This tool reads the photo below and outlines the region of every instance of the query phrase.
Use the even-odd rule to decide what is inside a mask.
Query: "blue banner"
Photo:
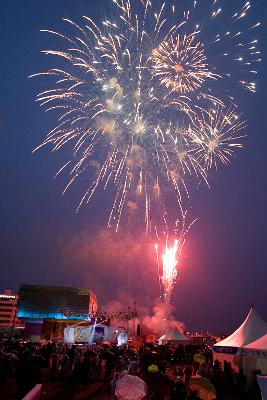
[[[239,348],[238,347],[218,346],[214,346],[213,349],[214,352],[218,353],[231,354],[235,354],[237,353]]]

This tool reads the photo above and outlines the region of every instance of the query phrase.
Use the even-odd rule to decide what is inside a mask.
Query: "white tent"
[[[252,307],[249,312],[248,316],[239,328],[235,332],[225,339],[220,342],[216,343],[215,347],[234,347],[239,348],[247,345],[256,340],[260,338],[267,333],[267,323],[261,319],[261,318],[257,313],[253,307]]]
[[[184,344],[185,345],[190,343],[189,339],[185,336],[177,329],[174,328],[170,330],[164,335],[160,338],[159,337],[159,342],[166,343],[172,343],[176,345],[180,344]]]
[[[250,371],[252,370],[257,371],[255,370],[261,371],[262,374],[267,374],[267,333],[262,337],[247,345],[242,347],[240,353],[243,359],[243,367],[245,371]]]
[[[261,351],[261,352],[266,353],[266,357],[267,355],[267,333],[258,339],[242,347],[242,351],[243,355],[245,352],[253,352],[257,353]]]
[[[256,346],[255,348],[260,345],[266,344],[267,327],[267,323],[261,319],[253,307],[250,311],[245,321],[242,324],[235,332],[225,339],[215,344],[213,348],[214,352],[213,355],[213,359],[221,362],[226,361],[231,362],[233,368],[237,369],[242,366],[246,371],[258,368],[252,368],[252,363],[249,367],[248,363],[249,359],[242,360],[243,356],[247,356],[244,349],[248,349],[250,345]],[[255,359],[253,364],[255,367]]]

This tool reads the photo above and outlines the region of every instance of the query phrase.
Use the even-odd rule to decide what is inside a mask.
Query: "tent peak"
[[[244,346],[258,339],[267,333],[267,324],[258,314],[255,309],[256,308],[251,308],[244,322],[240,325],[238,329],[225,339],[220,342],[216,343],[215,347],[219,346],[230,347],[239,347]]]

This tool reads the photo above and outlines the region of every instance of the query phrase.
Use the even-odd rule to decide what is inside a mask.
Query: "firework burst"
[[[69,19],[63,19],[71,33],[64,34],[51,30],[43,30],[62,42],[61,50],[44,50],[43,53],[58,60],[57,65],[44,72],[37,73],[31,76],[42,76],[52,82],[52,86],[37,95],[37,102],[48,111],[56,113],[57,123],[38,148],[48,145],[56,152],[66,146],[71,154],[58,172],[67,171],[69,177],[64,193],[83,175],[87,182],[85,191],[77,208],[91,199],[98,190],[106,190],[112,199],[108,226],[118,228],[123,216],[134,215],[134,220],[141,215],[147,232],[156,232],[159,228],[167,234],[169,225],[173,226],[173,218],[184,218],[186,201],[190,193],[190,182],[208,182],[209,169],[229,162],[234,150],[240,146],[241,130],[244,125],[238,116],[236,102],[229,88],[236,84],[249,91],[255,92],[256,86],[254,78],[261,58],[254,35],[259,23],[247,27],[246,20],[251,5],[248,1],[237,10],[225,16],[219,0],[205,0],[208,6],[203,8],[203,1],[185,1],[171,7],[159,1],[143,0],[113,0],[114,12],[98,26],[90,17],[85,16],[82,23],[78,24]],[[164,262],[166,272],[165,291],[170,293],[166,281],[175,279],[176,251],[181,251],[183,241],[175,241],[172,249],[171,278],[167,278],[169,264]],[[167,210],[170,196],[176,200],[175,212],[171,217]],[[169,252],[166,243],[165,253],[167,261]],[[185,9],[180,9],[184,3]]]
[[[119,10],[119,17],[115,22],[113,18],[103,20],[101,29],[90,17],[84,17],[84,24],[79,25],[68,19],[63,19],[73,30],[74,34],[66,35],[50,30],[44,30],[63,41],[63,50],[44,50],[44,54],[61,58],[63,67],[52,68],[45,72],[33,74],[53,78],[53,87],[38,94],[37,101],[49,111],[57,111],[58,123],[48,134],[41,146],[51,145],[55,152],[65,146],[72,147],[72,156],[58,171],[68,170],[70,177],[64,192],[83,174],[87,174],[88,186],[78,207],[90,201],[98,188],[116,187],[108,225],[115,224],[117,229],[123,215],[129,211],[143,209],[147,231],[152,230],[156,220],[167,220],[160,216],[167,186],[171,185],[178,201],[178,209],[182,210],[183,199],[188,197],[188,176],[207,182],[207,170],[220,161],[227,163],[234,149],[241,145],[235,141],[243,135],[235,135],[243,125],[225,110],[225,100],[215,95],[216,91],[210,83],[232,78],[233,73],[221,71],[222,57],[229,59],[230,71],[236,71],[231,64],[237,65],[241,78],[235,80],[248,90],[255,91],[255,83],[247,78],[256,72],[253,67],[260,59],[260,53],[257,49],[257,39],[249,40],[259,23],[247,28],[241,33],[235,29],[239,28],[251,6],[248,2],[231,16],[230,23],[232,29],[210,35],[206,32],[224,15],[216,0],[210,3],[208,24],[206,12],[203,25],[194,23],[203,10],[198,1],[186,2],[186,10],[181,10],[174,6],[170,10],[164,2],[113,0],[114,6]]]
[[[200,145],[196,157],[200,164],[204,164],[206,170],[214,167],[217,169],[219,163],[224,164],[229,164],[232,157],[236,149],[242,147],[240,140],[245,137],[242,132],[246,124],[238,116],[235,109],[231,109],[227,111],[223,110],[219,107],[218,108],[206,111],[202,111],[197,126],[196,124],[191,132],[193,140],[197,141]]]
[[[182,94],[188,93],[194,91],[199,90],[206,80],[211,79],[216,79],[220,77],[209,70],[207,61],[202,44],[196,41],[197,34],[198,32],[191,33],[193,34],[180,36],[172,36],[163,41],[152,53],[153,68],[154,76],[159,79],[161,85],[165,85],[167,89],[173,92],[178,92]]]

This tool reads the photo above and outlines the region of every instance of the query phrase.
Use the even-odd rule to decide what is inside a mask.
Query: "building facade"
[[[18,295],[14,293],[10,290],[5,290],[4,292],[0,294],[0,329],[8,330],[12,329],[23,328],[23,323],[17,318],[18,302]]]
[[[62,338],[64,334],[64,328],[68,325],[77,323],[80,321],[88,321],[91,315],[97,311],[97,299],[92,290],[85,288],[64,287],[54,286],[34,285],[22,284],[19,290],[18,317],[24,321],[26,326],[25,331],[26,336],[39,340],[43,338],[48,339],[55,337]]]

